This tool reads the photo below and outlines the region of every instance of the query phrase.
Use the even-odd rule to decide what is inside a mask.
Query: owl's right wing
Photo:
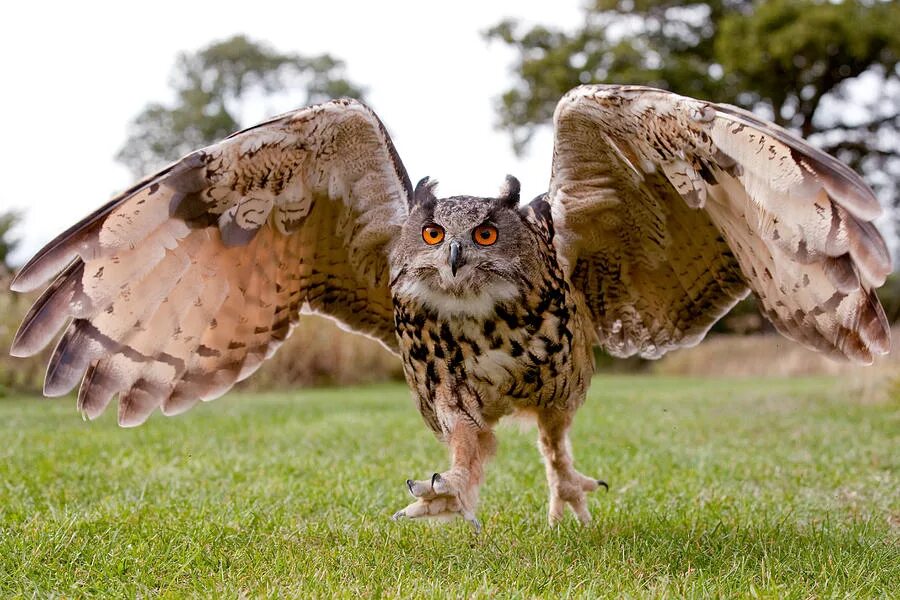
[[[554,160],[549,196],[557,235],[557,248],[576,290],[584,301],[601,345],[613,355],[655,358],[674,348],[696,344],[720,317],[752,289],[760,301],[764,313],[781,333],[813,349],[866,364],[890,349],[890,329],[875,292],[892,269],[886,245],[871,221],[881,212],[877,200],[864,182],[849,168],[786,131],[735,107],[709,103],[646,87],[597,85],[573,89],[556,106]]]
[[[100,414],[118,393],[120,425],[139,425],[158,405],[166,415],[182,412],[200,400],[217,397],[257,369],[289,335],[303,309],[321,313],[396,350],[387,252],[405,220],[411,188],[407,174],[376,114],[355,100],[337,100],[285,114],[197,151],[138,184],[56,238],[25,265],[12,284],[14,291],[31,291],[62,271],[36,302],[18,330],[11,352],[18,356],[33,355],[49,343],[59,329],[69,323],[51,359],[45,381],[45,395],[64,395],[81,381],[78,406],[91,419]]]

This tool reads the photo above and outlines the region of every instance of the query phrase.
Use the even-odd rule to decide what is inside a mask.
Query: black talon
[[[471,518],[466,518],[466,520],[472,527],[476,536],[480,535],[482,528],[480,522],[476,517],[472,516]]]
[[[406,479],[406,483],[409,491],[411,495],[415,496],[413,489],[414,481],[410,479]]]
[[[434,490],[435,483],[440,481],[441,477],[439,473],[434,473],[431,479],[431,482],[432,490]]]
[[[610,491],[609,490],[609,487],[607,483],[605,481],[601,480],[597,480],[598,487],[600,486],[604,487],[606,492]]]

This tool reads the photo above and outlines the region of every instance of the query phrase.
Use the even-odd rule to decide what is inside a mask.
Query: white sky
[[[533,23],[574,26],[580,22],[580,0],[546,2],[505,0],[433,2],[292,1],[208,2],[163,0],[149,3],[33,2],[5,3],[0,31],[0,110],[3,138],[0,142],[0,211],[13,207],[26,210],[24,225],[18,230],[24,243],[13,259],[23,261],[47,241],[133,181],[131,175],[112,158],[125,139],[127,123],[150,101],[165,101],[169,98],[168,77],[178,51],[192,50],[239,33],[268,42],[279,50],[310,54],[327,52],[347,62],[349,79],[368,88],[367,99],[385,123],[414,182],[427,174],[440,180],[442,195],[496,193],[508,172],[520,178],[527,199],[547,190],[552,142],[548,133],[535,139],[528,156],[519,160],[513,155],[507,134],[495,129],[494,99],[509,85],[514,54],[502,44],[485,42],[480,32],[509,15]],[[260,116],[269,107],[272,114],[296,107],[303,98],[284,106],[260,107]]]

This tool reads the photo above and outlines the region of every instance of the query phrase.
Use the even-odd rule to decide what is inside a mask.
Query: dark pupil
[[[435,229],[430,229],[429,232],[430,237],[435,238],[439,237],[437,236],[439,235],[437,230]]]
[[[487,240],[490,236],[490,232],[487,230],[482,230],[481,234],[480,234],[482,238],[483,239]]]

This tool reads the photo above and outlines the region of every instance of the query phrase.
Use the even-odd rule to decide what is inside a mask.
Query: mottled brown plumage
[[[413,397],[426,423],[451,449],[451,468],[424,480],[406,482],[416,500],[396,516],[460,515],[473,522],[484,466],[495,450],[494,426],[505,415],[525,415],[536,421],[550,489],[550,521],[559,520],[568,504],[582,522],[589,519],[585,495],[604,483],[576,472],[566,434],[590,383],[594,343],[619,356],[658,357],[671,349],[699,342],[713,323],[751,290],[769,318],[784,335],[830,355],[867,363],[890,349],[889,329],[875,292],[891,269],[885,244],[871,223],[880,210],[871,192],[854,172],[781,129],[741,110],[635,86],[582,86],[563,97],[557,109],[553,168],[549,192],[520,208],[518,182],[510,178],[497,198],[437,198],[427,178],[414,189],[382,125],[368,108],[353,100],[338,100],[280,116],[192,154],[132,188],[48,244],[19,273],[12,288],[26,292],[57,276],[27,315],[13,343],[13,355],[34,355],[65,327],[47,371],[45,394],[61,396],[79,384],[78,407],[93,419],[117,396],[120,425],[139,425],[157,408],[169,416],[221,395],[275,352],[304,312],[319,312],[379,341],[401,356]]]
[[[497,212],[508,212],[523,225],[515,246],[523,243],[534,251],[531,257],[518,247],[518,260],[533,258],[524,270],[514,275],[515,296],[492,303],[487,313],[449,309],[407,291],[420,281],[420,274],[402,268],[394,280],[395,322],[402,356],[410,384],[414,388],[420,411],[428,424],[439,435],[446,436],[451,426],[441,421],[447,414],[436,408],[442,393],[449,390],[463,417],[480,427],[495,422],[516,408],[537,407],[567,407],[570,401],[578,401],[578,392],[585,389],[591,373],[589,322],[578,314],[574,299],[559,264],[549,259],[553,254],[549,206],[542,198],[522,209],[505,207],[503,200],[460,197],[437,201],[456,213],[465,212],[466,205],[474,206],[473,217],[460,224],[461,238],[474,226],[487,221],[498,221]],[[435,221],[435,211],[430,207],[414,209],[410,219],[420,217],[425,222]],[[490,252],[505,255],[503,248],[491,248]],[[399,255],[394,262],[403,265],[405,256]],[[474,248],[467,248],[463,253],[474,252]]]

